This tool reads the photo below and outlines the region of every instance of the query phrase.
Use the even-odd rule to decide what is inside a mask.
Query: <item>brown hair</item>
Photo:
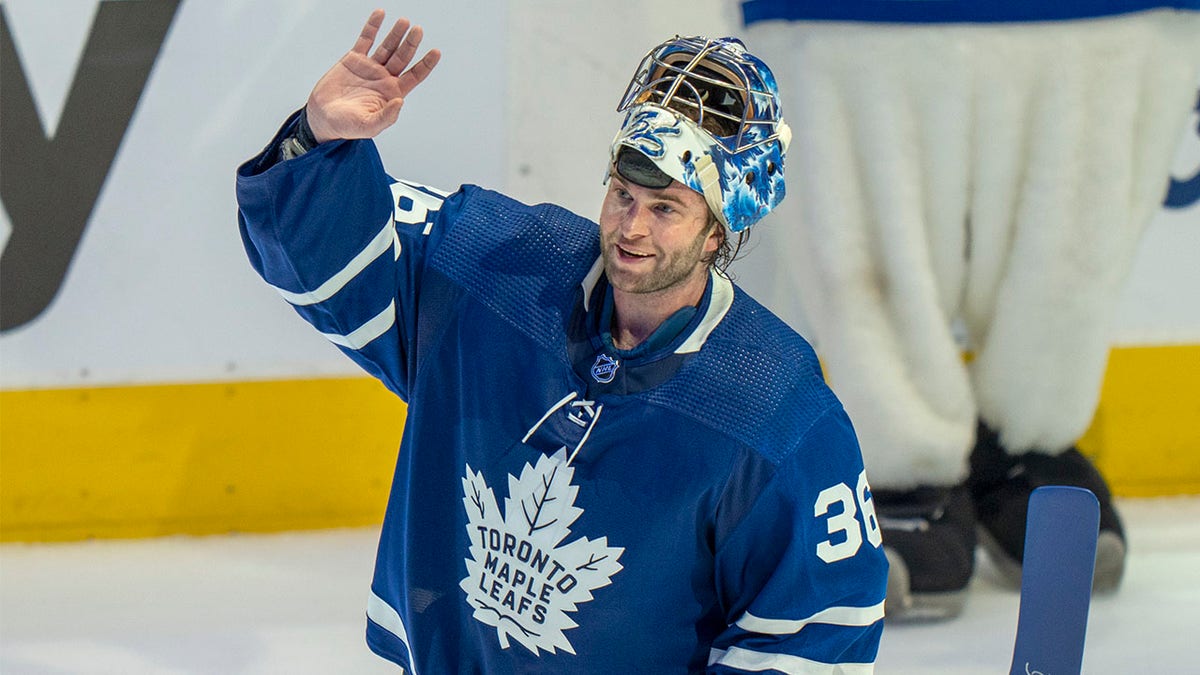
[[[707,232],[714,228],[718,228],[720,232],[720,241],[716,250],[704,261],[724,275],[729,276],[728,267],[736,259],[742,247],[746,242],[749,236],[749,230],[744,230],[737,235],[736,239],[731,239],[730,234],[710,209],[708,213]]]

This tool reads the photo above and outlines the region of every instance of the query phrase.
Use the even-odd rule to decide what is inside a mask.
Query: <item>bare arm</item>
[[[336,139],[372,138],[396,122],[405,98],[429,75],[442,56],[438,50],[429,50],[418,62],[409,66],[422,41],[423,30],[405,18],[398,19],[372,54],[368,55],[384,19],[384,11],[378,9],[372,12],[354,45],[318,82],[310,94],[306,106],[307,120],[317,141],[321,142]]]

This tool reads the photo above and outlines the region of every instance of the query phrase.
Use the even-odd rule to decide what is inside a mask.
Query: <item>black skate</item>
[[[1100,504],[1100,520],[1093,585],[1093,592],[1109,592],[1117,588],[1123,575],[1126,553],[1126,542],[1121,522],[1115,509],[1108,485],[1093,464],[1074,447],[1056,456],[1034,451],[1012,457],[1004,451],[995,432],[982,423],[978,427],[976,444],[971,457],[971,473],[968,480],[979,524],[979,538],[1004,577],[1019,588],[1029,496],[1035,488],[1047,485],[1064,485],[1087,488],[1095,494]]]
[[[923,487],[910,491],[872,490],[873,497],[886,555],[890,564],[885,612],[888,621],[932,621],[952,618],[961,613],[966,598],[967,586],[974,571],[974,556],[976,533],[972,503],[966,486],[952,487]]]

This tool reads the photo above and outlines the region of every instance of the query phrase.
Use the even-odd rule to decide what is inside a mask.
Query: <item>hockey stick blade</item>
[[[1046,486],[1035,489],[1029,500],[1017,632],[1010,675],[1078,675],[1081,671],[1093,577],[1099,525],[1099,506],[1096,496],[1087,489],[1067,486]]]

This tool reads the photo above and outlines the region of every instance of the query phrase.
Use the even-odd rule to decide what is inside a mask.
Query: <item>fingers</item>
[[[363,28],[351,51],[366,55],[374,41],[385,15],[384,10],[377,9],[372,12]]]
[[[398,69],[392,72],[392,62],[396,60],[397,55],[402,54],[408,41],[405,34],[409,32],[411,23],[408,19],[402,17],[395,22],[390,30],[380,43],[372,56],[373,60],[388,67],[392,75],[397,75],[407,64],[406,60]],[[420,43],[420,28],[416,27],[412,30],[417,32],[417,43]],[[407,58],[411,59],[411,50]]]
[[[405,96],[428,76],[440,60],[441,52],[435,49],[428,52],[412,67],[408,68],[423,39],[423,30],[421,26],[413,26],[408,19],[403,17],[397,20],[371,56],[372,60],[384,66],[391,75],[398,77],[401,90],[401,97]],[[370,16],[352,50],[366,56],[377,36],[384,19],[384,11],[376,9]]]
[[[393,76],[398,76],[409,64],[416,52],[423,38],[423,30],[421,26],[413,26],[400,41],[399,36],[404,33],[401,31],[397,36],[398,47],[395,47],[390,56],[384,64]],[[404,28],[409,28],[406,20]],[[395,27],[392,33],[396,33]],[[389,38],[393,36],[389,33]]]
[[[379,64],[388,66],[390,71],[394,62],[400,62],[392,74],[397,75],[401,72],[414,53],[422,38],[422,29],[418,26],[409,31],[411,24],[408,18],[400,17],[370,57]],[[351,50],[362,55],[367,55],[377,36],[385,17],[385,12],[381,9],[376,9],[370,15]]]
[[[401,95],[406,96],[429,75],[440,60],[441,54],[439,50],[433,49],[426,53],[422,59],[399,77],[399,82],[402,94]]]

